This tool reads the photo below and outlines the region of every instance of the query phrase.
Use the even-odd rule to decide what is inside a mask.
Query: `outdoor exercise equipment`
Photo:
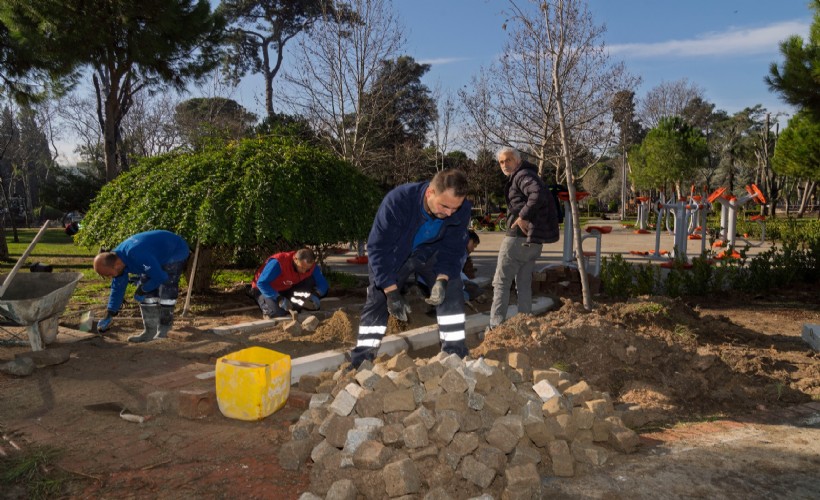
[[[594,257],[594,265],[592,273],[595,276],[600,275],[601,267],[601,235],[610,233],[612,230],[612,226],[587,226],[585,230],[587,234],[583,235],[581,239],[581,254],[586,265],[588,265],[588,258]],[[571,215],[571,206],[568,192],[564,191],[558,193],[558,197],[564,203],[566,217],[564,219],[564,238],[562,262],[564,266],[577,268],[576,257],[574,246],[574,227]],[[583,251],[583,243],[587,238],[592,238],[596,240],[595,251]],[[589,192],[576,192],[576,201],[579,201],[589,196]]]
[[[727,191],[725,187],[719,188],[708,197],[710,203],[718,202],[721,206],[721,216],[718,240],[714,242],[713,247],[721,247],[725,246],[730,249],[732,253],[721,252],[716,258],[723,258],[729,256],[736,258],[740,256],[733,250],[737,240],[737,214],[739,209],[752,200],[759,204],[766,204],[766,198],[756,184],[752,184],[745,187],[747,194],[738,198]],[[765,218],[760,215],[749,220],[754,220],[760,224],[762,229],[762,237],[760,243],[752,244],[743,239],[752,246],[760,246],[765,241]]]
[[[635,234],[649,234],[648,225],[648,217],[650,209],[650,197],[636,197],[637,205],[637,217],[636,228],[634,231]]]

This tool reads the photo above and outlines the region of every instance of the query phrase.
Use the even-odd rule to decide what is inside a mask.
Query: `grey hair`
[[[514,148],[508,146],[504,146],[497,151],[496,156],[496,160],[502,155],[512,154],[516,160],[521,160],[521,156],[518,150]]]

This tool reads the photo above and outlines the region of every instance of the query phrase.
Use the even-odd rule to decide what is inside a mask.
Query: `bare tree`
[[[704,89],[684,78],[671,82],[663,82],[648,91],[645,97],[639,101],[638,118],[646,128],[655,128],[663,118],[675,116],[684,117],[685,112],[695,102],[705,102]]]
[[[372,143],[376,143],[382,130],[372,118],[387,110],[379,107],[391,104],[391,99],[373,99],[380,89],[374,88],[384,61],[396,57],[404,43],[403,30],[391,9],[389,0],[353,0],[346,14],[357,21],[349,24],[342,19],[327,19],[322,22],[325,29],[311,32],[310,36],[300,40],[296,67],[285,75],[285,80],[295,87],[290,103],[296,112],[307,117],[322,139],[340,156],[363,170],[367,170],[367,157]],[[325,12],[325,16],[340,16],[339,10]]]
[[[122,125],[122,144],[120,148],[129,156],[126,164],[130,164],[134,159],[155,156],[169,152],[179,147],[181,143],[178,131],[174,124],[174,110],[180,101],[179,95],[171,89],[153,95],[142,93],[135,95],[128,115],[123,118]]]
[[[440,84],[435,87],[433,93],[433,97],[437,103],[438,112],[437,119],[432,123],[433,141],[436,156],[435,160],[436,170],[440,171],[445,169],[445,157],[454,139],[453,135],[455,122],[457,118],[458,109],[456,105],[456,101],[452,93],[442,90]]]

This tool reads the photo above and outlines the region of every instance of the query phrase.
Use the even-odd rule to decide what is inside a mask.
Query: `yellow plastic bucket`
[[[271,350],[259,347],[250,347],[219,358],[216,363],[215,378],[217,402],[221,413],[226,417],[249,421],[259,420],[270,415],[282,407],[288,399],[290,386],[291,360],[290,356]]]

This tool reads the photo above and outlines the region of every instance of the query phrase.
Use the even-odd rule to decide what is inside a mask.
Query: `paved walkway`
[[[647,234],[635,234],[632,228],[624,228],[619,221],[603,220],[593,220],[586,225],[599,226],[612,226],[612,233],[602,235],[602,257],[611,257],[616,254],[620,254],[628,261],[638,263],[662,262],[645,256],[631,255],[631,251],[647,252],[655,249],[656,236],[654,232]],[[478,231],[481,243],[471,256],[477,268],[479,277],[491,280],[495,270],[499,246],[504,236],[504,232]],[[335,270],[367,277],[367,265],[347,264],[346,260],[354,256],[353,252],[340,255],[331,255],[326,262]],[[564,240],[563,231],[558,242],[544,245],[541,257],[537,261],[538,267],[549,264],[560,264],[562,260]],[[674,236],[664,231],[660,238],[660,250],[672,251]],[[701,240],[688,240],[687,253],[689,257],[701,255]],[[746,255],[751,257],[759,254],[771,248],[771,242],[766,241],[763,245],[751,248]],[[584,241],[584,251],[591,251],[595,250],[595,242],[592,237]],[[738,239],[738,247],[742,248],[743,242]],[[706,246],[708,251],[708,240]]]

